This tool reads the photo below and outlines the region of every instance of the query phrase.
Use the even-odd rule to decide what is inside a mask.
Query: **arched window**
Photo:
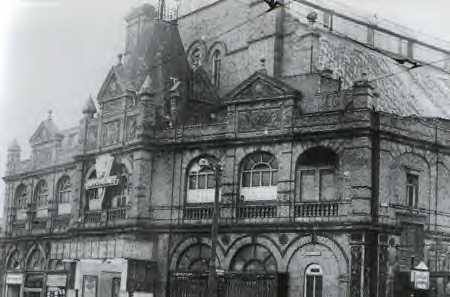
[[[20,255],[18,251],[16,250],[14,250],[10,256],[8,260],[7,266],[7,270],[17,270],[21,268],[20,265]]]
[[[45,261],[43,256],[41,252],[38,248],[35,248],[29,256],[27,262],[27,266],[26,264],[27,271],[40,271],[44,270],[45,266]]]
[[[316,264],[312,264],[307,267],[305,274],[304,287],[304,297],[322,297],[323,276],[321,267]]]
[[[57,188],[57,200],[58,204],[63,204],[72,202],[71,201],[71,186],[70,179],[68,176],[64,176],[58,181]]]
[[[200,166],[197,160],[190,168],[188,172],[188,176],[187,203],[205,203],[214,202],[215,186],[215,176],[213,170],[208,166]]]
[[[247,201],[264,200],[271,200],[276,199],[277,194],[278,172],[278,165],[274,156],[268,153],[262,152],[258,152],[247,157],[243,162],[241,166],[241,185],[240,194],[242,199]]]
[[[296,201],[308,202],[309,201],[326,201],[337,200],[337,188],[336,175],[338,160],[337,155],[332,151],[326,148],[320,147],[316,147],[308,150],[301,155],[297,163],[296,180]]]
[[[130,188],[129,183],[129,178],[127,170],[124,164],[115,164],[111,172],[111,176],[116,176],[119,180],[118,184],[107,189],[105,196],[107,201],[106,201],[108,205],[105,206],[108,208],[122,208],[126,207],[127,203],[127,198],[129,195]]]
[[[94,210],[101,209],[101,202],[99,198],[99,190],[101,189],[95,188],[87,188],[86,191],[86,200],[88,207],[89,210]],[[97,175],[95,170],[93,170],[89,175],[87,179],[89,180],[93,180],[97,178]]]
[[[230,267],[232,271],[247,272],[264,272],[277,271],[276,261],[271,252],[265,247],[261,245],[253,244],[242,247],[236,254],[233,258]]]
[[[48,188],[47,184],[45,180],[40,180],[37,184],[35,188],[35,190],[33,198],[33,202],[34,202],[36,207],[41,208],[46,207],[48,204]]]
[[[17,188],[15,194],[14,203],[14,207],[17,209],[25,209],[27,206],[27,188],[24,184],[20,184]]]
[[[71,203],[71,185],[70,178],[66,175],[62,177],[58,180],[57,187],[57,191],[56,196],[57,194],[56,200],[57,198],[58,213],[59,215],[66,214],[70,214],[71,212],[70,201]]]
[[[220,83],[221,67],[222,55],[220,51],[218,49],[214,51],[212,55],[212,80],[213,84],[218,88],[220,88]]]
[[[211,254],[211,249],[209,245],[203,244],[195,244],[186,249],[180,256],[177,263],[176,268],[179,271],[208,271]]]

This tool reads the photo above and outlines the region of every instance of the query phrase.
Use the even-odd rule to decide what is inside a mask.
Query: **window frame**
[[[27,190],[28,190],[26,185],[22,183],[18,185],[15,192],[14,203],[14,207],[19,210],[19,209],[22,210],[27,208],[27,200],[28,195]]]
[[[222,57],[223,55],[220,49],[215,49],[212,54],[211,57],[211,71],[212,83],[218,88],[220,88],[221,71],[222,61]]]
[[[295,202],[318,202],[335,201],[339,200],[337,192],[337,174],[338,170],[336,166],[332,165],[322,165],[318,164],[317,166],[307,166],[299,164],[296,169]],[[302,172],[314,172],[314,185],[313,187],[314,191],[313,195],[313,199],[305,200],[303,196],[302,189],[302,179],[301,181]],[[333,172],[333,180],[335,195],[335,199],[324,199],[323,193],[322,182],[322,172],[329,171]]]
[[[57,184],[57,191],[56,196],[57,194],[56,200],[57,204],[69,204],[71,203],[72,193],[72,186],[70,177],[66,175],[63,175],[59,180]],[[63,197],[67,197],[64,200]],[[64,201],[67,200],[68,198],[68,201]]]
[[[245,158],[240,174],[240,184],[241,188],[247,188],[270,187],[276,187],[278,183],[278,165],[276,162],[276,157],[269,153],[264,152],[260,152],[248,156]],[[269,173],[269,182],[267,186],[263,184],[263,173]],[[255,174],[259,175],[257,186],[253,184]],[[248,174],[249,176],[248,181],[250,182],[244,184],[244,175]],[[255,163],[248,167],[250,168],[245,168],[246,163],[251,161]],[[263,161],[264,155],[271,157],[268,161]],[[260,156],[260,160],[255,160],[258,162],[255,162],[254,156]],[[255,168],[259,166],[264,166],[269,169]]]
[[[34,207],[37,208],[44,208],[48,206],[49,200],[48,201],[49,195],[49,190],[47,182],[43,179],[40,179],[36,185],[35,188],[33,195],[33,199]]]
[[[416,209],[419,207],[419,202],[420,180],[420,174],[417,172],[408,170],[407,172],[406,170],[405,190],[406,202],[407,207],[411,208]],[[416,180],[412,182],[413,183],[408,182],[410,177]],[[411,194],[412,192],[412,196],[411,198]],[[411,200],[412,197],[412,202]]]
[[[316,264],[309,264],[305,270],[304,279],[304,292],[303,296],[306,297],[322,297],[323,295],[323,283],[324,285],[323,276],[323,271],[320,265]],[[307,286],[308,286],[308,281],[312,278],[313,283],[312,292],[312,296],[309,294]],[[316,290],[318,281],[320,281],[320,295]],[[314,271],[313,273],[312,269],[319,270],[318,272]]]

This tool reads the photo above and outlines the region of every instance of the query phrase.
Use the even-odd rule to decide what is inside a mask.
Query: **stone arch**
[[[178,261],[187,250],[192,247],[198,245],[205,245],[211,247],[211,239],[207,238],[199,237],[189,237],[180,241],[173,249],[170,255],[170,262],[169,269],[173,271],[177,268]],[[219,265],[223,265],[224,253],[223,248],[218,241],[216,250],[217,256],[217,261]]]
[[[25,264],[24,262],[25,269],[30,270],[31,267],[34,271],[36,269],[45,270],[47,265],[47,259],[45,251],[42,247],[41,245],[36,243],[29,250],[25,258]]]
[[[190,189],[189,184],[191,171],[196,167],[195,171],[197,174],[196,181],[199,177],[198,176],[200,172],[207,173],[204,177],[205,179],[207,175],[209,180],[214,174],[213,170],[211,168],[203,169],[198,165],[199,160],[203,158],[216,161],[218,162],[220,160],[215,156],[208,153],[201,153],[188,161],[187,165],[183,171],[184,176],[183,177],[184,182],[183,183],[183,203],[187,205],[190,196],[198,196],[204,198],[199,200],[193,200],[197,203],[201,201],[204,202],[213,202],[214,198],[214,189],[207,186],[203,189],[199,191],[197,187],[194,187],[195,191],[189,191]],[[208,184],[208,179],[204,181]]]
[[[249,236],[243,236],[238,238],[233,242],[229,246],[225,253],[225,257],[223,265],[225,267],[230,267],[234,257],[238,252],[242,248],[249,245],[259,245],[265,247],[272,254],[276,261],[276,265],[279,272],[284,270],[283,262],[281,261],[282,257],[280,249],[274,241],[268,237],[264,236],[253,236],[247,235]]]
[[[10,263],[13,259],[13,257],[17,259],[18,263],[19,267],[16,269],[23,269],[24,267],[24,261],[23,256],[20,250],[15,246],[14,246],[10,248],[10,249],[5,260],[5,266],[7,270],[11,270],[10,269],[12,263]]]
[[[345,140],[322,140],[318,141],[308,141],[297,144],[299,145],[294,156],[293,155],[293,160],[298,160],[301,155],[308,150],[317,147],[322,147],[330,150],[336,153],[338,157],[340,157],[345,149],[344,144]]]
[[[288,271],[290,287],[289,285],[290,295],[297,294],[303,295],[304,289],[306,268],[313,264],[319,265],[323,271],[324,284],[323,291],[327,293],[330,297],[345,297],[348,289],[349,267],[349,263],[348,258],[339,244],[329,237],[317,236],[314,241],[312,235],[297,237],[286,249],[284,255],[286,263],[286,273]]]
[[[195,57],[193,57],[194,53],[198,51],[200,56],[199,58],[200,65],[203,65],[206,60],[207,62],[207,53],[208,55],[206,44],[203,40],[196,40],[191,43],[186,52],[187,54],[187,58],[189,63],[193,68],[197,66],[195,61]]]
[[[225,43],[221,41],[216,41],[209,47],[208,54],[209,59],[211,59],[211,55],[217,50],[219,50],[224,57],[227,53],[227,47]]]

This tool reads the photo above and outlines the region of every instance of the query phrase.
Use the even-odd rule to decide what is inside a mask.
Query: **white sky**
[[[46,118],[49,109],[53,110],[53,117],[60,128],[76,126],[81,116],[81,108],[89,94],[95,96],[109,69],[117,61],[117,54],[123,50],[125,26],[123,18],[131,7],[143,2],[151,2],[155,0],[2,0],[0,12],[0,171],[3,176],[7,146],[15,137],[26,153],[22,158],[28,157],[28,140],[41,121]],[[370,15],[377,14],[378,18],[389,20],[436,37],[450,40],[450,0],[333,0]],[[192,5],[197,2],[208,2],[212,0],[181,0],[183,5]],[[0,182],[0,194],[2,199],[3,186]]]

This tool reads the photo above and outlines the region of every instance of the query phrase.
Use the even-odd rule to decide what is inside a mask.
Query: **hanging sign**
[[[414,288],[420,290],[428,290],[430,281],[429,280],[429,276],[430,274],[428,268],[424,262],[422,261],[415,267],[411,271],[411,280],[414,284]]]

